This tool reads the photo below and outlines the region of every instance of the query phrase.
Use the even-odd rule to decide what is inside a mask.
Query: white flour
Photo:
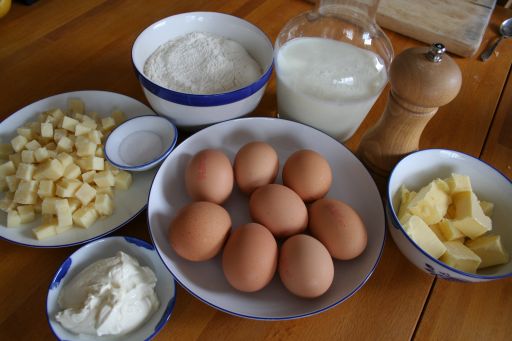
[[[249,85],[258,79],[262,74],[260,65],[255,61],[239,43],[214,34],[203,32],[192,32],[167,42],[159,47],[145,62],[144,73],[149,79],[161,86],[180,92],[196,94],[209,94],[226,92]]]

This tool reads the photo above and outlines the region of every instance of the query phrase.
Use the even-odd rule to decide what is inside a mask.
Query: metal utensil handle
[[[486,61],[493,53],[496,48],[503,38],[503,36],[500,36],[491,46],[482,53],[480,57],[482,61]]]

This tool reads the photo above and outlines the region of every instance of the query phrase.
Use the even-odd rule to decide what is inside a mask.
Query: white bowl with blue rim
[[[161,116],[151,115],[135,117],[124,122],[112,131],[105,142],[104,153],[108,161],[118,168],[130,171],[146,171],[158,165],[170,154],[176,143],[178,134],[176,126],[168,119]]]
[[[175,280],[162,262],[153,245],[137,238],[124,236],[116,236],[99,239],[83,246],[68,257],[58,269],[51,282],[47,297],[47,318],[52,331],[59,340],[116,340],[131,341],[148,340],[152,338],[162,329],[169,319],[173,310],[176,298]],[[58,303],[58,298],[62,288],[88,265],[102,259],[115,256],[118,251],[122,251],[137,259],[141,266],[151,267],[157,278],[155,290],[160,304],[158,310],[142,325],[128,334],[117,336],[108,336],[96,337],[82,334],[78,335],[71,332],[62,327],[55,317],[61,309]]]
[[[411,154],[402,159],[394,168],[388,181],[386,210],[388,221],[389,230],[394,241],[405,257],[421,270],[444,279],[468,282],[482,282],[504,278],[512,276],[512,260],[505,264],[478,270],[476,274],[464,272],[449,266],[439,260],[432,257],[418,246],[407,234],[397,218],[400,201],[399,189],[402,184],[411,190],[418,190],[436,178],[444,179],[455,173],[466,175],[470,177],[473,190],[479,199],[495,203],[494,211],[491,217],[493,222],[492,233],[501,235],[502,242],[505,249],[512,255],[512,234],[510,212],[512,212],[512,182],[504,175],[483,161],[461,152],[443,149],[429,149],[419,151]]]
[[[273,69],[273,45],[266,35],[256,26],[240,18],[226,14],[211,12],[189,12],[167,17],[151,25],[142,32],[135,41],[132,48],[132,59],[136,74],[145,95],[152,108],[159,114],[170,118],[177,127],[189,130],[196,130],[205,126],[243,116],[252,112],[260,102]],[[145,76],[143,71],[146,60],[159,46],[174,38],[197,31],[213,33],[235,41],[241,44],[256,62],[261,66],[262,74],[258,80],[245,87],[222,93],[202,95],[198,94],[188,94],[168,89],[155,83]]]

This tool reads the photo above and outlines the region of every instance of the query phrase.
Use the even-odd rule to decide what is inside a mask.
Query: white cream
[[[160,306],[155,291],[155,287],[157,279],[153,271],[148,267],[140,266],[138,261],[127,254],[120,251],[113,257],[100,260],[88,266],[71,280],[62,290],[59,297],[59,305],[63,310],[56,315],[56,320],[61,323],[64,328],[76,334],[103,335],[116,335],[125,334],[135,329],[147,320]]]

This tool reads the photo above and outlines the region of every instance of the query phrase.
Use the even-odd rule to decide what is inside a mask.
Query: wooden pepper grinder
[[[429,47],[410,48],[404,51],[396,57],[391,64],[389,76],[391,91],[385,111],[376,125],[368,130],[362,139],[357,153],[363,162],[374,172],[381,175],[387,175],[398,161],[407,154],[418,150],[420,137],[426,124],[435,114],[440,106],[444,105],[453,100],[460,90],[462,78],[459,67],[449,56],[444,54],[446,49],[442,44],[436,43]]]

